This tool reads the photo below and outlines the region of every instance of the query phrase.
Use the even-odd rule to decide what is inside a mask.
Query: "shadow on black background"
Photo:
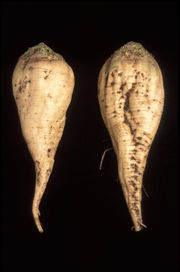
[[[2,128],[2,225],[2,271],[29,271],[44,270],[57,271],[62,268],[116,268],[129,269],[168,268],[174,271],[179,267],[178,250],[178,193],[177,152],[178,148],[177,119],[177,5],[173,1],[157,3],[128,2],[124,4],[116,2],[92,3],[85,4],[77,3],[58,4],[42,2],[41,4],[5,4],[1,6],[2,29],[1,33],[2,45],[1,56],[3,60],[1,98]],[[97,98],[97,82],[99,70],[109,56],[117,49],[129,41],[140,42],[148,51],[152,53],[162,69],[165,91],[165,104],[163,116],[156,136],[150,151],[144,176],[144,185],[150,197],[148,199],[143,192],[143,211],[144,223],[149,227],[138,233],[131,231],[132,223],[125,203],[120,185],[116,182],[117,178],[117,164],[114,151],[109,151],[104,159],[102,171],[99,171],[99,165],[103,151],[111,146],[111,141],[101,118]],[[31,213],[31,207],[34,190],[34,165],[21,133],[19,120],[15,103],[12,93],[11,80],[14,67],[19,57],[30,47],[35,45],[42,41],[62,55],[72,68],[75,75],[75,86],[72,100],[67,113],[67,120],[63,136],[57,151],[53,172],[40,206],[41,214],[41,220],[45,232],[40,235],[36,229]]]

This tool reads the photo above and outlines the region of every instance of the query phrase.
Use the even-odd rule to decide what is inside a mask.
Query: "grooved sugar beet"
[[[61,55],[56,53],[43,43],[41,43],[31,48],[20,57],[13,72],[12,84],[14,97],[17,105],[22,131],[24,137],[35,164],[36,178],[35,190],[32,208],[33,216],[37,227],[40,232],[43,232],[41,224],[39,220],[39,205],[47,185],[54,163],[54,158],[56,150],[63,133],[66,117],[66,112],[71,101],[74,85],[74,75],[72,69],[66,62]]]
[[[161,71],[155,59],[145,50],[141,44],[133,42],[129,42],[116,51],[104,64],[99,74],[98,85],[98,98],[102,117],[110,135],[115,152],[117,157],[119,177],[126,203],[128,208],[134,225],[135,231],[139,231],[144,226],[141,211],[141,198],[143,174],[145,169],[147,157],[151,146],[159,125],[163,109],[164,99],[164,92],[163,81]]]

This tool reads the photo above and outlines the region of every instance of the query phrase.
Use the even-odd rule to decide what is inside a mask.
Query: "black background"
[[[123,270],[137,268],[145,271],[149,268],[168,268],[174,271],[179,267],[178,250],[178,166],[177,162],[178,142],[177,127],[177,6],[176,2],[101,2],[73,3],[67,2],[63,4],[42,2],[36,3],[5,3],[1,5],[1,60],[3,60],[1,85],[2,142],[2,212],[2,259],[3,271],[53,271],[59,271],[64,268],[93,268],[118,268]],[[150,151],[144,176],[144,185],[149,195],[149,199],[143,191],[143,211],[144,223],[149,227],[140,232],[131,231],[132,223],[123,196],[121,188],[117,181],[117,164],[114,151],[109,151],[104,159],[103,168],[99,172],[99,165],[103,151],[112,145],[100,114],[97,98],[97,82],[99,70],[109,56],[120,47],[130,41],[140,42],[155,57],[161,68],[164,80],[165,94],[165,104],[161,123]],[[75,87],[71,103],[67,113],[67,119],[64,133],[56,154],[54,168],[45,193],[40,206],[41,214],[40,218],[45,231],[42,235],[36,230],[31,213],[31,207],[35,182],[34,165],[22,135],[16,106],[12,93],[11,80],[14,67],[19,57],[30,47],[38,44],[43,41],[56,52],[61,54],[73,69],[75,76]]]

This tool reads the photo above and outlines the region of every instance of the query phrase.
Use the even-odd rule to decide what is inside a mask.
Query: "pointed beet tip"
[[[45,232],[44,231],[41,225],[39,218],[40,214],[39,210],[35,209],[32,210],[34,221],[39,232],[41,233]]]

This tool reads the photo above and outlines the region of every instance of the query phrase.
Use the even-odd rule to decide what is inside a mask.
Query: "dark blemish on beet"
[[[21,94],[22,90],[22,86],[19,86],[18,90]]]
[[[46,150],[48,151],[47,154],[48,157],[50,157],[50,155],[51,149]]]
[[[32,71],[34,69],[31,65],[29,68],[29,71]]]
[[[108,73],[105,78],[105,89],[107,87],[108,77]]]
[[[133,180],[129,180],[129,183],[134,187],[136,187],[136,185],[134,181]]]
[[[141,140],[143,138],[141,137],[137,137],[138,140]]]
[[[119,71],[118,76],[122,76],[122,72],[120,72]]]
[[[131,125],[127,118],[126,114],[124,112],[124,123],[127,124],[130,130],[130,132],[133,136],[133,130]]]
[[[139,142],[135,142],[135,146],[142,145],[143,145],[143,144]]]
[[[131,177],[137,181],[138,177],[139,176],[134,175],[134,176]]]
[[[124,105],[124,110],[127,111],[129,107],[129,98],[130,94],[128,91],[126,94],[126,99]]]
[[[47,175],[49,175],[51,173],[51,169],[49,169],[51,168],[47,169],[46,174]]]
[[[120,86],[120,90],[123,90],[126,85],[126,83],[124,83]]]
[[[39,187],[40,182],[40,178],[39,177],[40,173],[37,172],[36,182]]]
[[[135,211],[137,216],[139,216],[139,210],[136,205]]]
[[[117,93],[121,93],[121,91],[117,91]]]
[[[136,160],[134,156],[130,156],[132,157],[130,159],[132,160]]]
[[[48,78],[48,75],[47,75],[43,78],[46,79]]]
[[[111,86],[114,86],[115,84],[115,82],[111,82]]]
[[[138,166],[134,163],[135,164],[131,164],[131,166],[134,170],[135,173],[139,172],[138,171]]]
[[[135,163],[134,172],[137,173],[138,171],[138,167]]]
[[[39,178],[41,170],[40,167],[40,163],[37,159],[35,162],[37,172],[36,170],[37,174],[36,175],[36,181],[38,185],[39,182]]]

